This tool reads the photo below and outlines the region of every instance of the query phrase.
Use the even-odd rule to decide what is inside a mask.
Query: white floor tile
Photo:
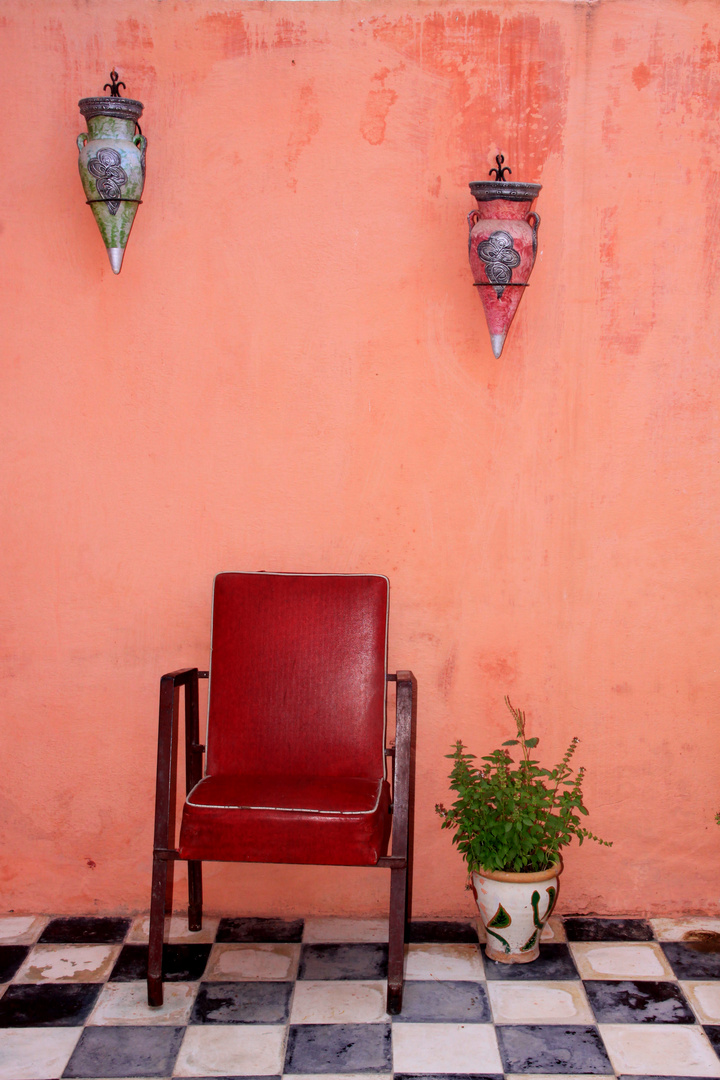
[[[88,1025],[165,1025],[182,1026],[188,1022],[197,990],[197,984],[165,982],[163,986],[164,1004],[158,1008],[151,1008],[147,1002],[147,984],[143,982],[107,983],[103,988],[93,1011],[87,1022]]]
[[[213,945],[204,978],[209,981],[243,981],[248,980],[283,981],[295,978],[299,959],[300,949],[299,944],[271,943],[250,944],[240,943]]]
[[[494,1023],[547,1024],[594,1024],[595,1019],[580,981],[568,981],[544,982],[531,980],[525,981],[488,981],[487,986]]]
[[[235,1075],[278,1075],[282,1073],[285,1045],[285,1025],[244,1025],[190,1026],[184,1037],[173,1074],[180,1077]]]
[[[305,919],[303,938],[304,943],[382,943],[388,941],[388,918],[364,919],[348,919],[333,917],[309,917]]]
[[[484,969],[479,947],[473,944],[410,944],[406,949],[405,973],[406,979],[450,979],[471,981],[484,980]]]
[[[681,980],[680,985],[685,995],[702,1023],[707,1024],[720,1024],[720,981],[689,981]]]
[[[202,930],[196,932],[188,930],[187,916],[173,916],[165,920],[165,942],[183,944],[203,944],[214,943],[220,919],[203,917],[202,924]],[[149,916],[139,916],[133,921],[126,940],[129,943],[142,944],[148,942],[149,928]]]
[[[700,1027],[682,1025],[636,1024],[622,1024],[599,1025],[599,1029],[616,1074],[653,1076],[720,1077],[720,1061]]]
[[[25,959],[15,978],[15,983],[88,982],[103,982],[108,977],[121,950],[121,946],[93,945],[48,945],[36,945]]]
[[[686,917],[678,919],[655,918],[649,920],[653,928],[656,938],[661,941],[682,941],[686,934],[702,932],[720,933],[720,918],[699,916],[697,917]]]
[[[61,1077],[82,1033],[82,1027],[61,1028],[29,1028],[0,1030],[0,1080],[45,1080],[49,1077]]]
[[[675,977],[659,945],[651,942],[620,942],[616,943],[572,942],[569,947],[582,979],[674,979]]]
[[[0,917],[0,945],[19,944],[34,944],[37,940],[48,921],[46,916],[13,916]]]
[[[392,1031],[394,1072],[427,1073],[503,1073],[494,1027],[492,1024],[438,1024],[409,1023],[394,1025]]]
[[[294,1024],[317,1023],[358,1023],[387,1022],[389,1018],[385,1011],[386,997],[386,984],[382,981],[309,981],[301,980],[296,983],[289,1022]]]

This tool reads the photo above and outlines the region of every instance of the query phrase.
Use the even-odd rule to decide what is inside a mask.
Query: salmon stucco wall
[[[526,710],[544,760],[555,759],[578,734],[592,829],[615,844],[568,849],[560,901],[563,912],[674,914],[719,911],[720,717],[718,587],[718,389],[720,258],[720,21],[717,0],[371,0],[320,4],[215,0],[4,0],[0,14],[3,179],[0,184],[2,655],[1,905],[5,911],[129,912],[148,908],[158,684],[163,671],[209,661],[210,582],[218,570],[378,572],[392,581],[390,667],[412,667],[420,681],[414,914],[466,916],[473,910],[463,865],[433,810],[448,795],[446,754],[458,736],[482,754],[512,734],[503,696]],[[484,179],[500,150],[517,179],[542,182],[538,262],[500,359],[495,361],[467,262],[468,181]],[[112,66],[145,109],[141,124],[149,142],[147,183],[120,276],[113,275],[77,175],[78,98],[101,93]],[[229,914],[376,913],[387,900],[385,871],[210,865],[206,875],[206,906]]]

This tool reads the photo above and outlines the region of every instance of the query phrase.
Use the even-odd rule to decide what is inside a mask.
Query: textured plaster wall
[[[718,910],[720,696],[718,682],[718,314],[720,254],[720,21],[716,0],[244,3],[227,0],[5,0],[0,11],[0,84],[3,106],[0,260],[2,323],[2,670],[2,908],[73,912],[142,910],[148,903],[158,679],[163,670],[208,662],[211,578],[219,570],[382,572],[392,579],[391,666],[412,666],[420,680],[415,913],[470,915],[463,865],[432,810],[447,794],[445,753],[458,735],[482,754],[510,735],[503,694],[526,709],[544,756],[554,758],[579,734],[591,827],[616,845],[568,850],[561,899],[563,911],[666,914]],[[500,360],[495,361],[467,263],[468,181],[484,177],[500,149],[520,179],[543,182],[537,266]],[[77,99],[100,92],[113,64],[145,109],[149,176],[121,275],[114,278],[76,174]],[[229,913],[376,912],[387,895],[385,872],[208,866],[207,905]]]

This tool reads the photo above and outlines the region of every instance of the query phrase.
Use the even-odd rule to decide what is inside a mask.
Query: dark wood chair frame
[[[198,679],[208,679],[210,672],[188,667],[162,676],[160,687],[159,728],[148,966],[148,1004],[157,1008],[163,1004],[162,964],[165,916],[172,912],[173,865],[180,857],[175,845],[175,825],[179,689],[185,687],[185,759],[186,789],[188,793],[202,779],[204,746],[199,741]],[[387,682],[396,682],[396,725],[394,745],[385,748],[385,755],[391,759],[392,823],[391,854],[380,858],[376,865],[391,870],[388,957],[387,1011],[394,1016],[402,1011],[404,951],[411,910],[415,742],[417,683],[411,671],[399,671],[386,676]],[[191,932],[202,929],[202,861],[188,860],[188,925]]]

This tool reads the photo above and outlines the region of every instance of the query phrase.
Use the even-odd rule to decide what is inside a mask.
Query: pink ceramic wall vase
[[[139,131],[138,121],[143,111],[143,103],[119,96],[118,74],[113,71],[110,96],[80,99],[78,105],[87,122],[88,132],[78,135],[79,170],[88,203],[91,207],[107,250],[112,270],[116,275],[120,272],[126,245],[143,191],[145,176],[146,139]]]
[[[497,155],[497,169],[490,170],[490,175],[496,174],[496,180],[470,183],[469,187],[479,206],[468,215],[469,232],[469,256],[475,284],[484,308],[494,354],[497,359],[501,354],[507,333],[528,282],[537,255],[537,234],[540,217],[531,207],[542,185],[507,181],[503,175],[511,170],[503,165],[504,157]]]

